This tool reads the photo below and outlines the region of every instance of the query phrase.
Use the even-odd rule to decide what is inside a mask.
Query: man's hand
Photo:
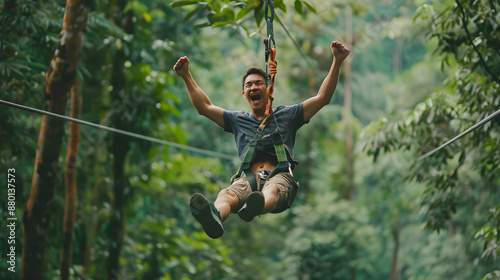
[[[340,68],[342,63],[347,57],[350,53],[350,51],[346,46],[341,43],[337,41],[333,41],[330,47],[334,58],[328,74],[323,81],[317,95],[308,99],[303,102],[304,117],[304,121],[309,121],[320,109],[329,104],[336,89],[340,72]]]
[[[189,58],[185,56],[180,58],[173,67],[173,69],[183,80],[187,90],[190,99],[193,105],[199,114],[204,116],[211,120],[224,129],[224,109],[217,106],[213,105],[211,101],[204,91],[197,85],[194,79],[189,70]]]
[[[344,45],[341,43],[337,41],[333,41],[330,46],[335,59],[342,61],[350,54],[350,50]]]
[[[189,59],[185,56],[180,58],[179,59],[173,67],[174,70],[179,76],[184,77],[186,76],[189,71]]]

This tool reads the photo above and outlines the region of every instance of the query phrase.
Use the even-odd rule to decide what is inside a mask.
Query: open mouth
[[[257,94],[253,95],[250,97],[252,101],[257,101],[261,99],[261,95],[260,94]]]

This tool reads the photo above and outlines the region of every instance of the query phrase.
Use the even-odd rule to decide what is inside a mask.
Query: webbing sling
[[[277,174],[281,172],[289,172],[291,176],[291,182],[292,186],[289,193],[287,197],[287,203],[276,209],[271,212],[273,213],[278,213],[282,212],[291,207],[294,201],[296,194],[298,190],[299,183],[294,179],[290,162],[294,160],[293,159],[290,154],[290,161],[287,158],[287,154],[288,150],[286,149],[283,141],[282,136],[277,129],[271,134],[273,141],[275,150],[278,160],[278,164],[271,172],[266,179],[266,181],[270,178]]]
[[[283,140],[281,135],[278,130],[277,128],[271,135],[273,142],[276,154],[278,160],[278,164],[269,175],[269,178],[280,172],[291,172],[291,165],[288,160],[285,149]]]
[[[275,58],[276,56],[276,46],[274,38],[273,19],[274,21],[274,4],[272,0],[267,0],[264,6],[265,10],[264,13],[267,26],[267,36],[264,40],[265,50],[266,82],[266,91],[268,100],[267,101],[265,111],[265,117],[260,127],[261,131],[263,131],[263,129],[273,115],[272,104],[274,97],[273,97],[275,77],[277,73],[277,62]],[[269,14],[268,9],[270,12]]]
[[[231,183],[242,176],[244,172],[253,191],[260,191],[260,186],[264,186],[265,182],[280,172],[289,172],[291,176],[291,180],[292,187],[288,196],[287,203],[282,205],[283,206],[271,212],[274,213],[279,213],[285,210],[291,206],[298,188],[298,184],[293,177],[292,168],[291,163],[295,163],[289,150],[285,147],[282,136],[279,132],[279,127],[276,118],[272,109],[275,76],[277,72],[277,64],[273,25],[274,15],[274,4],[272,0],[266,0],[264,13],[267,26],[267,36],[264,41],[265,49],[266,76],[266,91],[268,99],[266,105],[265,116],[246,152],[243,160],[236,174],[232,176]],[[271,137],[272,139],[278,163],[271,173],[264,178],[253,173],[252,168],[250,164],[257,145],[260,140],[267,137]],[[273,116],[276,123],[276,130],[270,134],[262,135],[265,127]],[[270,16],[267,10],[270,9]]]

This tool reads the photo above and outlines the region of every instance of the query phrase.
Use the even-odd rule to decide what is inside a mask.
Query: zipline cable
[[[267,34],[265,40],[264,38],[265,52],[264,59],[265,63],[266,83],[266,87],[269,87],[271,84],[271,79],[269,60],[271,52],[276,48],[276,45],[274,37],[274,29],[273,24],[275,12],[274,14],[274,2],[271,0],[266,0],[264,8],[264,15],[267,28]]]
[[[159,139],[130,132],[90,122],[46,111],[10,102],[0,99],[0,104],[11,107],[27,111],[50,116],[85,125],[90,126],[108,131],[125,135],[131,137],[136,138],[155,143],[189,151],[228,160],[233,160],[238,159],[234,156],[202,149]]]
[[[266,64],[266,74],[269,75],[268,71],[269,69],[267,63],[269,55],[269,50],[275,45],[274,34],[274,29],[273,24],[275,15],[279,23],[285,31],[289,38],[290,38],[301,55],[306,61],[308,65],[313,71],[316,75],[318,74],[310,61],[304,53],[299,45],[296,41],[292,36],[284,24],[275,12],[274,7],[274,2],[271,0],[266,0],[264,5],[264,15],[267,26],[267,36],[264,42],[266,49],[266,54],[265,58]],[[267,80],[269,82],[269,76]]]
[[[301,55],[306,61],[308,65],[313,71],[315,74],[316,75],[318,76],[318,74],[315,67],[314,68],[312,64],[310,61],[304,53],[299,45],[296,41],[292,36],[288,30],[285,26],[280,18],[279,18],[277,14],[276,17],[278,21],[287,34],[289,38],[290,38]]]
[[[422,160],[434,154],[442,149],[448,145],[456,141],[464,136],[480,127],[494,118],[499,115],[500,115],[500,109],[495,112],[489,116],[485,118],[468,129],[442,145],[427,153],[419,157],[415,160],[417,162]]]

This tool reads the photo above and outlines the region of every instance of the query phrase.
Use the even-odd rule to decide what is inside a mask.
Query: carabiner
[[[272,0],[266,0],[265,6],[264,9],[264,14],[266,22],[267,28],[267,36],[265,40],[264,38],[265,52],[265,68],[267,78],[266,79],[266,86],[268,87],[271,83],[271,78],[269,65],[269,61],[270,49],[275,48],[274,31],[273,27],[274,13],[274,4]],[[271,9],[269,17],[268,12],[269,7]]]
[[[273,27],[274,15],[274,4],[272,0],[266,0],[265,8],[264,10],[264,14],[267,26],[267,36],[274,44],[274,31]],[[272,15],[268,16],[268,8],[272,9],[271,10],[270,12],[271,14]]]

